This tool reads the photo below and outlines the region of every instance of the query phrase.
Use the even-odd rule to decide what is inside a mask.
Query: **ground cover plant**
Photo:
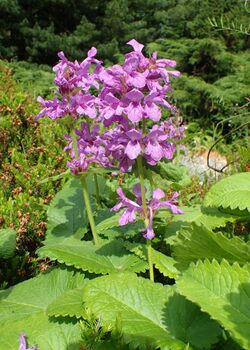
[[[9,259],[1,260],[0,267],[0,287],[6,287],[34,275],[39,269],[39,265],[34,258],[36,249],[44,238],[46,229],[46,207],[59,189],[64,180],[59,178],[52,182],[47,179],[66,171],[65,160],[62,156],[63,140],[63,135],[67,130],[67,125],[54,124],[53,133],[46,119],[39,126],[34,120],[34,114],[38,112],[37,106],[32,98],[33,86],[25,87],[15,82],[10,64],[1,60],[0,65],[0,139],[0,228],[14,230],[17,244],[13,254],[7,253]]]
[[[178,204],[179,191],[191,181],[184,168],[172,163],[175,152],[180,149],[184,131],[178,111],[171,101],[171,81],[179,76],[174,60],[158,58],[155,52],[149,58],[143,55],[143,45],[131,39],[132,51],[125,55],[124,63],[106,68],[95,58],[97,49],[91,48],[83,62],[70,62],[61,51],[60,61],[54,68],[57,91],[52,99],[38,98],[43,107],[36,117],[36,121],[48,115],[52,126],[62,119],[70,117],[70,131],[65,136],[67,143],[65,150],[70,155],[67,164],[72,176],[49,204],[46,238],[37,254],[42,259],[50,259],[51,268],[38,276],[0,292],[0,323],[2,334],[0,349],[33,349],[178,349],[246,349],[250,348],[249,325],[249,296],[250,292],[249,241],[247,226],[250,218],[249,173],[243,172],[224,178],[212,186],[201,203],[188,207]],[[5,230],[0,243],[2,257],[13,250],[13,231]]]

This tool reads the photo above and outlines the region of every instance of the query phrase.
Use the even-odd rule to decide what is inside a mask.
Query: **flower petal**
[[[141,190],[141,186],[139,183],[137,184],[133,187],[133,191],[134,195],[138,198],[141,198],[142,197]],[[146,192],[146,187],[145,190]]]
[[[145,106],[145,112],[148,117],[149,118],[154,121],[159,121],[161,117],[161,111],[159,107],[154,103],[149,104],[151,105],[147,104]]]
[[[132,160],[136,159],[141,152],[141,147],[139,142],[137,141],[129,141],[124,151],[127,156]]]
[[[123,205],[123,203],[122,202],[118,202],[115,206],[110,209],[112,211],[119,211]]]
[[[155,234],[153,230],[153,212],[152,208],[149,208],[149,223],[146,229],[146,231],[143,236],[145,236],[143,237],[149,240],[152,240],[155,236]]]
[[[133,103],[130,103],[126,110],[128,115],[128,118],[133,122],[138,122],[142,119],[143,111],[143,110],[140,104],[137,105]]]
[[[123,205],[124,205],[130,208],[135,208],[133,209],[139,210],[140,208],[140,206],[135,202],[126,197],[124,193],[120,187],[119,187],[116,192],[117,192],[117,193],[121,199],[123,203]]]
[[[121,225],[125,225],[132,222],[136,220],[135,210],[133,209],[126,209],[122,214],[119,220],[119,224]]]
[[[132,46],[134,50],[134,51],[139,52],[141,52],[144,46],[144,45],[141,44],[134,39],[133,39],[128,42],[127,43],[127,44]]]
[[[171,203],[171,201],[162,201],[164,202],[160,202],[158,209],[159,208],[164,206],[169,208],[173,214],[183,214],[183,211],[176,206],[175,204]]]
[[[163,157],[163,153],[161,145],[156,141],[155,142],[151,140],[150,140],[147,145],[144,152],[146,152],[144,153],[151,156],[151,157],[154,161],[158,161]]]
[[[94,57],[97,53],[97,49],[94,47],[92,47],[88,52],[88,57]]]
[[[145,74],[135,72],[137,73],[134,73],[127,78],[127,81],[128,85],[133,87],[140,88],[144,88],[144,87],[146,84],[146,78]]]
[[[128,92],[125,96],[130,100],[134,102],[140,102],[141,100],[144,96],[144,94],[140,91],[137,89],[132,89],[132,90]]]
[[[158,188],[154,190],[152,196],[153,199],[158,200],[159,200],[165,197],[165,195],[164,191],[159,188]]]

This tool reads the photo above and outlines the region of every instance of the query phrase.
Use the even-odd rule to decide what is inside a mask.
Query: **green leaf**
[[[118,227],[119,225],[118,221],[120,217],[121,214],[120,213],[116,213],[116,214],[109,217],[103,220],[99,223],[96,226],[96,230],[98,234],[101,233],[106,230],[110,229],[114,227]]]
[[[147,249],[145,244],[132,242],[125,242],[124,245],[130,252],[132,252],[139,257],[141,258],[139,259],[147,260]]]
[[[176,267],[181,270],[187,268],[191,262],[194,262],[200,259],[202,260],[206,259],[216,259],[220,262],[223,258],[232,263],[237,261],[240,264],[245,264],[246,262],[250,262],[250,245],[241,240],[240,238],[236,237],[230,239],[226,237],[221,233],[215,233],[207,229],[203,226],[192,225],[191,227],[186,228],[182,228],[175,238],[172,242],[173,256],[177,262]]]
[[[39,255],[43,257],[48,257],[53,260],[56,260],[69,266],[73,265],[76,268],[91,272],[98,274],[104,274],[113,272],[126,271],[138,272],[146,270],[147,264],[134,255],[128,253],[126,249],[123,247],[123,243],[119,240],[113,241],[104,241],[101,246],[97,246],[88,241],[80,241],[71,239],[66,241],[66,240],[62,243],[48,245],[38,250]]]
[[[47,309],[47,315],[50,316],[74,316],[78,318],[82,317],[86,316],[85,315],[82,298],[83,290],[83,288],[77,288],[68,291],[64,293],[55,300],[50,304],[49,305]]]
[[[151,247],[152,261],[153,264],[164,276],[172,278],[176,278],[179,273],[175,266],[176,262],[172,257],[167,256],[164,254],[158,251]],[[147,249],[145,244],[135,243],[125,242],[125,246],[128,250],[132,252],[138,256],[142,259],[147,260]]]
[[[219,322],[244,349],[250,349],[250,332],[249,334],[250,324],[250,272],[249,267],[241,267],[236,263],[231,266],[227,261],[223,260],[220,264],[215,260],[211,262],[207,260],[204,262],[199,262],[190,266],[183,274],[177,282],[177,287],[181,294],[200,306],[202,310],[208,313],[211,317]]]
[[[219,207],[235,209],[239,208],[241,210],[248,209],[246,210],[250,211],[250,172],[246,173],[239,173],[225,178],[213,185],[206,195],[204,201],[205,206],[215,207]]]
[[[114,227],[112,223],[117,219],[118,221],[118,216],[116,217],[110,218],[110,222],[108,219],[102,224],[102,222],[96,226],[98,226],[98,234],[110,239],[114,239],[115,237],[123,239],[128,239],[135,236],[141,235],[141,233],[145,228],[144,224],[142,220],[122,226],[115,226]],[[110,229],[104,229],[104,226],[109,226],[109,225],[113,226],[112,228]],[[101,231],[100,229],[101,226]]]
[[[239,220],[239,216],[228,213],[222,212],[216,208],[208,208],[198,205],[193,207],[182,207],[183,213],[184,214],[172,216],[172,220],[169,224],[170,218],[169,213],[164,210],[160,210],[156,215],[156,218],[158,218],[162,221],[167,223],[167,225],[161,225],[159,230],[164,237],[165,242],[171,245],[174,241],[177,233],[184,227],[189,227],[194,223],[200,226],[204,226],[211,230],[218,227],[223,227],[229,222],[233,223]]]
[[[1,229],[0,232],[0,258],[9,258],[13,256],[15,251],[16,245],[16,233],[14,230],[10,229]]]
[[[196,223],[198,225],[205,225],[208,229],[212,229],[225,226],[229,222],[233,223],[240,218],[235,215],[225,213],[216,208],[208,208],[198,205],[193,207],[182,207],[183,214],[179,215],[174,215],[171,223],[167,226],[166,231],[172,230],[172,227],[177,227],[179,231],[182,226],[188,226],[192,223]],[[162,220],[169,220],[169,215],[164,211],[158,211],[160,212],[155,216],[158,217]],[[165,214],[167,216],[164,218]]]
[[[179,190],[187,186],[191,183],[191,179],[189,175],[187,173],[186,167],[179,165],[174,164],[171,162],[167,163],[163,161],[158,163],[156,166],[150,167],[150,170],[154,173],[161,175],[159,176],[154,176],[153,178],[156,185],[158,186],[158,185],[162,187],[162,184],[167,185],[171,185],[172,189]]]
[[[211,320],[194,305],[181,296],[176,294],[174,287],[164,286],[158,283],[154,283],[149,280],[127,273],[100,277],[90,281],[83,292],[83,298],[86,305],[103,323],[106,326],[115,327],[118,319],[119,321],[119,326],[126,342],[143,349],[151,346],[154,348],[182,350],[185,348],[185,344],[190,343],[192,346],[204,349],[210,349],[211,344],[215,343],[220,332],[217,324]]]
[[[166,179],[170,181],[177,182],[181,182],[184,176],[186,176],[186,168],[183,166],[176,165],[171,162],[165,163],[167,162],[160,161],[162,162],[158,162],[157,165],[152,168],[154,169],[150,168],[162,176],[162,178]]]
[[[79,238],[83,237],[84,231],[79,231],[81,228],[86,230],[88,223],[83,199],[82,190],[81,184],[79,179],[75,178],[67,182],[67,183],[60,192],[57,193],[57,194],[51,203],[48,210],[48,220],[46,238],[45,244],[53,241],[54,240],[57,242],[62,241],[66,238],[70,237],[78,231]]]
[[[67,171],[61,173],[57,175],[52,176],[44,179],[39,182],[39,184],[44,184],[44,183],[56,181],[62,178],[70,175],[70,169],[65,170]]]
[[[101,174],[111,173],[115,171],[119,171],[119,169],[117,168],[89,168],[87,172],[89,174],[98,174],[103,175]]]
[[[23,331],[26,335],[30,345],[37,344],[39,349],[53,350],[57,349],[64,350],[75,349],[80,346],[81,334],[79,327],[75,322],[69,323],[67,319],[62,320],[59,322],[47,316],[46,313],[47,306],[65,292],[69,290],[81,287],[84,284],[83,275],[77,272],[64,270],[55,269],[50,272],[21,283],[9,289],[0,292],[0,321],[1,335],[0,350],[17,350],[19,341],[19,334]]]
[[[163,275],[167,277],[174,278],[174,279],[178,276],[179,272],[174,265],[176,265],[176,261],[171,257],[167,256],[164,254],[154,249],[152,249],[152,261],[154,265]]]
[[[225,226],[228,222],[234,222],[239,218],[236,216],[224,213],[220,211],[216,208],[208,208],[201,206],[198,206],[194,207],[186,207],[181,209],[185,212],[181,215],[175,215],[173,221],[177,222],[182,221],[185,225],[188,223],[195,223],[198,225],[203,225],[209,229],[212,229]]]

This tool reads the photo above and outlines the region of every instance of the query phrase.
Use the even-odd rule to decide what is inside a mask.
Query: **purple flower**
[[[119,222],[120,225],[125,225],[129,223],[134,222],[136,219],[136,212],[140,212],[143,216],[143,210],[141,206],[137,203],[127,198],[120,187],[117,190],[117,194],[118,194],[120,198],[120,202],[114,206],[111,210],[116,211],[120,210],[121,208],[125,208],[123,212],[120,217]]]
[[[112,129],[108,130],[104,135],[107,141],[106,146],[106,155],[111,158],[114,165],[118,163],[121,171],[126,172],[131,170],[133,164],[134,164],[135,160],[142,152],[141,142],[142,138],[142,132],[130,127],[128,123],[123,125],[117,125]]]
[[[133,187],[133,192],[136,198],[136,201],[132,201],[126,197],[121,188],[117,188],[117,193],[121,200],[110,210],[117,211],[123,208],[124,210],[120,217],[119,222],[120,225],[125,225],[132,222],[136,221],[136,212],[142,216],[146,219],[147,225],[146,229],[143,234],[145,238],[150,240],[154,238],[155,234],[153,230],[153,218],[156,211],[163,207],[167,207],[174,214],[181,214],[182,212],[175,204],[178,194],[176,191],[169,200],[163,201],[165,194],[162,190],[158,188],[153,191],[151,200],[147,202],[147,211],[145,214],[142,205],[142,201],[141,188],[139,183]]]
[[[98,75],[101,68],[101,62],[94,58],[97,52],[95,48],[91,48],[86,59],[80,63],[76,61],[71,63],[65,56],[63,52],[58,53],[60,60],[59,62],[53,69],[56,74],[54,82],[58,89],[57,94],[59,96],[51,100],[45,100],[40,97],[36,100],[41,103],[44,108],[41,111],[35,118],[36,120],[47,115],[49,118],[54,119],[63,117],[70,114],[72,117],[77,118],[81,115],[87,115],[91,118],[95,118],[97,113],[96,106],[97,101],[96,97],[88,92],[91,87],[99,89],[99,82]],[[90,74],[89,67],[93,64],[95,64],[95,68]]]
[[[79,130],[77,129],[74,130],[76,135],[76,143],[77,155],[75,152],[72,139],[69,135],[65,135],[65,137],[70,143],[65,147],[64,151],[69,150],[73,161],[67,161],[67,166],[69,167],[73,174],[77,175],[80,172],[85,172],[92,163],[98,164],[104,167],[113,167],[109,159],[106,154],[106,139],[99,134],[99,126],[95,125],[91,127],[86,123],[82,122]]]
[[[130,120],[135,123],[139,122],[142,119],[144,110],[141,102],[144,97],[144,94],[140,91],[137,89],[133,89],[128,92],[127,92],[125,96],[129,101],[129,103],[126,109],[125,108],[125,112],[127,115],[129,120]]]
[[[108,88],[104,88],[100,93],[99,96],[98,103],[100,114],[99,119],[104,119],[104,124],[106,119],[107,120],[112,120],[113,117],[121,116],[126,105],[126,104],[122,103],[124,102],[113,95],[112,89]]]
[[[105,133],[106,143],[106,153],[107,157],[111,156],[113,164],[118,163],[122,172],[130,171],[138,156],[142,155],[148,164],[152,165],[156,165],[157,162],[164,158],[169,160],[173,158],[176,147],[176,141],[183,137],[184,128],[177,126],[174,120],[170,119],[167,121],[163,122],[159,125],[154,125],[144,137],[140,129],[132,128],[128,121],[125,118],[121,123],[122,115],[117,120],[118,124],[114,127]]]
[[[177,127],[172,120],[169,120],[164,122],[159,125],[154,125],[147,135],[143,140],[144,148],[144,155],[143,155],[146,160],[150,165],[154,165],[163,158],[170,160],[173,158],[174,153],[176,149],[176,145],[174,141],[178,140],[183,137],[183,133],[184,129],[183,127]]]
[[[19,349],[17,350],[38,350],[38,348],[37,347],[27,348],[26,342],[25,335],[24,333],[20,333],[20,340]]]
[[[97,114],[97,110],[96,107],[97,101],[96,97],[88,93],[86,94],[82,94],[84,93],[80,92],[70,98],[69,103],[69,110],[71,115],[79,116],[81,115],[85,115],[91,118],[92,119],[96,118]]]
[[[91,86],[99,87],[99,86],[96,80],[97,79],[96,74],[98,72],[101,62],[94,58],[97,52],[96,48],[92,47],[88,52],[88,55],[86,59],[80,63],[77,62],[79,61],[71,62],[64,56],[66,55],[62,52],[57,53],[60,59],[61,59],[57,65],[53,67],[53,71],[57,73],[54,82],[58,87],[60,95],[71,95],[77,88],[81,88],[87,92]],[[91,74],[88,72],[89,68],[92,63],[96,64],[97,66],[96,70]]]
[[[44,108],[35,116],[35,120],[37,120],[47,115],[50,119],[54,120],[54,119],[63,117],[68,114],[67,100],[60,100],[56,98],[55,98],[51,100],[44,100],[40,95],[37,99],[38,102],[42,104]]]

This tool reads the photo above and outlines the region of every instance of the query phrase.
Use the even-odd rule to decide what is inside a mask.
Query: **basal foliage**
[[[169,214],[160,211],[158,219],[164,227],[153,247],[152,257],[155,270],[160,272],[155,283],[145,278],[143,271],[149,268],[146,259],[146,247],[143,241],[134,242],[134,233],[125,232],[119,227],[117,214],[107,218],[102,214],[103,220],[97,225],[99,234],[102,238],[100,246],[96,247],[88,240],[87,223],[78,217],[84,210],[80,189],[76,192],[77,184],[76,179],[68,183],[56,196],[49,209],[48,239],[38,253],[42,257],[47,257],[58,262],[51,271],[1,292],[0,315],[0,323],[2,334],[0,349],[17,349],[19,332],[25,332],[29,345],[37,344],[39,349],[80,349],[82,342],[81,331],[93,334],[95,326],[89,321],[93,316],[107,333],[96,339],[93,344],[94,349],[111,345],[119,333],[123,348],[127,344],[133,349],[209,349],[222,347],[225,340],[221,332],[224,328],[228,346],[234,346],[232,338],[239,344],[239,348],[248,349],[250,345],[249,328],[250,319],[247,313],[249,306],[249,253],[250,247],[243,237],[229,237],[214,230],[229,222],[249,221],[250,215],[246,205],[242,207],[242,199],[236,208],[228,213],[227,208],[235,207],[235,196],[228,191],[226,205],[216,202],[218,195],[217,188],[222,188],[225,182],[228,189],[236,186],[239,191],[244,190],[245,183],[240,181],[242,177],[249,182],[250,178],[249,173],[240,173],[221,180],[208,191],[203,205],[185,211],[177,233],[170,238],[165,238],[169,225]],[[81,328],[79,324],[80,320],[85,320]],[[100,214],[100,209],[95,209],[96,215]],[[76,194],[79,200],[73,200]],[[96,199],[92,194],[92,203]],[[201,220],[202,216],[210,218]]]

